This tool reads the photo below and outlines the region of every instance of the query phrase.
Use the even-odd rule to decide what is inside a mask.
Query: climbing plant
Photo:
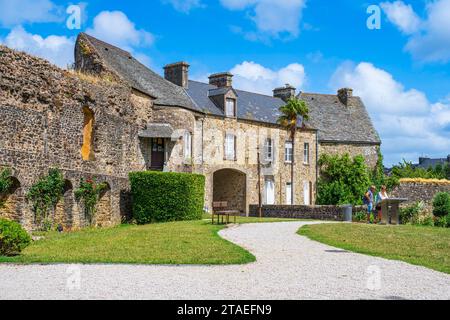
[[[1,209],[4,205],[4,199],[10,189],[12,185],[12,181],[10,177],[12,171],[8,168],[6,168],[0,171],[0,207]]]
[[[57,204],[64,192],[64,180],[62,172],[58,169],[50,169],[48,175],[44,176],[36,183],[32,186],[26,196],[28,200],[32,202],[37,224],[41,224],[48,219],[48,214],[51,210],[55,210]]]
[[[107,189],[107,183],[96,183],[94,179],[90,179],[84,180],[82,177],[80,184],[80,188],[76,189],[74,193],[77,200],[82,202],[84,206],[86,216],[90,224],[91,224],[95,215],[96,210],[96,206],[99,200],[100,195],[103,191]]]

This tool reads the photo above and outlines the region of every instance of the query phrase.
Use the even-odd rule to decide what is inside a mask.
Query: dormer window
[[[236,117],[236,100],[231,98],[227,98],[226,101],[225,112],[225,116],[228,117]]]

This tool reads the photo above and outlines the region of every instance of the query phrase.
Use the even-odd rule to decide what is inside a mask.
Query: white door
[[[273,179],[269,178],[266,178],[265,183],[265,197],[266,203],[267,205],[271,205],[275,204],[275,196],[274,183]]]
[[[309,181],[304,181],[303,186],[304,184],[304,203],[305,205],[309,205],[311,204],[310,199],[310,185]]]
[[[291,195],[292,185],[291,183],[286,183],[286,203],[287,205],[291,205],[292,203]]]

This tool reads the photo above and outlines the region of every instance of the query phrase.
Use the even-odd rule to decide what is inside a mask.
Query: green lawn
[[[409,225],[395,226],[386,226],[362,224],[321,224],[317,225],[308,225],[301,228],[298,233],[320,242],[336,247],[360,253],[392,259],[404,261],[412,264],[419,265],[447,273],[450,273],[450,229],[433,227],[413,226]]]
[[[71,233],[62,233],[52,232],[44,234],[44,239],[35,242],[24,250],[20,256],[14,257],[0,257],[0,262],[7,263],[120,263],[143,264],[241,264],[255,261],[255,257],[250,253],[242,248],[223,239],[216,234],[226,226],[211,225],[208,220],[196,221],[176,222],[153,224],[141,226],[129,225],[122,225],[114,228],[96,229],[87,229]],[[279,219],[263,219],[239,217],[238,223],[286,221]]]

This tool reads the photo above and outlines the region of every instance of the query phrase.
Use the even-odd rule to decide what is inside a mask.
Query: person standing
[[[381,207],[381,202],[384,200],[389,198],[388,194],[387,193],[387,188],[384,184],[383,186],[382,184],[380,192],[377,194],[375,204],[376,202],[376,208],[378,221],[381,221],[381,214],[382,216]]]
[[[374,208],[374,196],[376,192],[376,188],[373,184],[365,194],[363,198],[363,201],[366,206],[367,204],[367,222],[370,223],[371,223],[370,219],[372,212]]]

